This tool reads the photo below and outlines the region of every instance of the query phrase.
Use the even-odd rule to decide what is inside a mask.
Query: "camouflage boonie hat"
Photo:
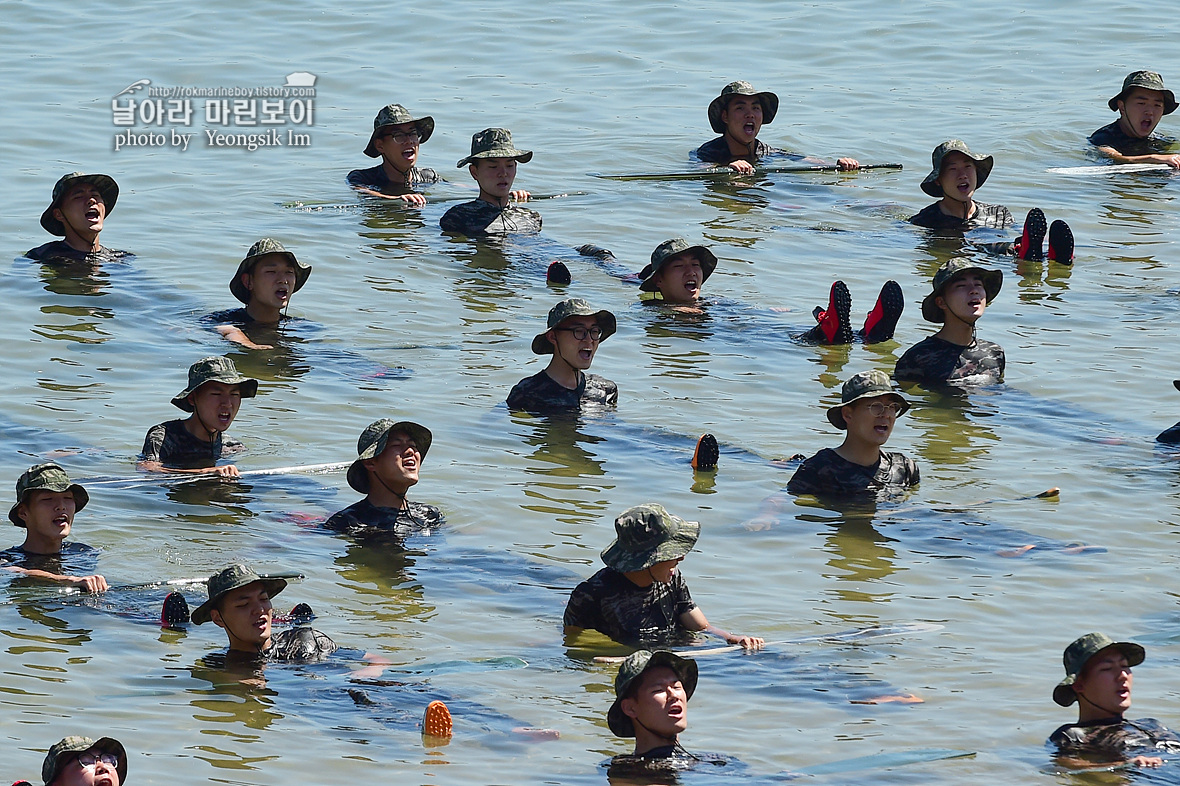
[[[960,276],[973,272],[978,274],[984,285],[986,301],[989,305],[1001,290],[1003,277],[1002,271],[983,268],[964,258],[955,258],[945,263],[936,271],[932,284],[932,292],[923,299],[921,307],[923,318],[927,321],[935,323],[945,322],[945,314],[935,301],[940,296],[947,285]]]
[[[286,250],[284,246],[277,240],[267,237],[259,240],[251,246],[246,256],[240,263],[229,285],[230,290],[236,299],[245,304],[249,303],[251,293],[240,280],[244,273],[251,272],[255,264],[264,256],[270,254],[281,254],[295,267],[295,282],[292,293],[298,292],[306,282],[312,272],[312,266],[299,262],[293,253]]]
[[[268,594],[272,598],[284,590],[288,584],[285,579],[259,574],[247,565],[237,564],[220,571],[209,578],[207,583],[208,599],[191,613],[191,621],[196,625],[200,625],[211,620],[210,613],[225,595],[239,588],[258,582],[262,582]]]
[[[50,748],[43,762],[42,771],[43,783],[47,785],[57,777],[61,768],[79,754],[91,749],[113,754],[119,759],[116,768],[121,784],[126,782],[127,772],[127,757],[125,748],[119,741],[109,737],[102,737],[96,741],[84,736],[70,736],[62,739]]]
[[[608,567],[623,573],[643,570],[661,562],[682,558],[694,548],[700,533],[700,523],[686,520],[668,513],[664,507],[652,502],[627,509],[615,521],[616,539],[601,554],[601,559]]]
[[[186,399],[202,385],[208,382],[216,382],[232,385],[240,385],[241,398],[255,397],[258,389],[258,380],[240,375],[231,358],[219,356],[210,356],[197,361],[188,369],[188,387],[170,400],[172,404],[186,412],[193,412],[195,407]]]
[[[75,500],[76,512],[82,510],[89,501],[89,495],[81,485],[71,482],[65,470],[59,464],[48,462],[32,466],[19,477],[16,484],[16,502],[9,511],[9,520],[18,527],[27,527],[17,514],[18,507],[25,502],[30,493],[41,490],[53,492],[70,492]]]
[[[391,419],[380,419],[366,427],[358,440],[357,449],[359,456],[348,469],[347,478],[349,485],[358,492],[367,494],[370,487],[368,473],[362,462],[379,456],[384,450],[391,433],[406,433],[413,439],[421,458],[425,458],[432,442],[432,432],[420,424],[408,421],[395,421]]]
[[[657,667],[667,667],[677,674],[685,691],[686,699],[691,699],[695,691],[698,680],[698,668],[695,660],[681,657],[669,651],[657,651],[639,650],[627,657],[620,665],[615,681],[616,698],[608,711],[608,726],[612,733],[619,737],[635,737],[634,721],[621,710],[621,701],[626,697],[629,687],[648,670]]]
[[[1110,647],[1118,648],[1126,659],[1129,667],[1136,667],[1145,660],[1145,650],[1140,644],[1129,642],[1117,642],[1102,633],[1090,633],[1072,642],[1064,651],[1063,660],[1066,676],[1053,690],[1053,700],[1061,706],[1068,707],[1078,700],[1073,685],[1086,664],[1093,656]]]
[[[708,248],[702,245],[690,246],[687,241],[681,238],[674,238],[665,241],[658,245],[651,255],[651,262],[640,271],[639,276],[642,281],[639,289],[649,292],[659,291],[654,280],[666,261],[678,255],[685,253],[693,253],[701,263],[702,273],[702,285],[716,269],[717,263],[717,258]]]
[[[380,110],[373,122],[373,131],[364,152],[369,157],[376,158],[382,155],[375,149],[375,142],[382,128],[390,126],[408,123],[414,123],[419,135],[419,143],[425,143],[431,136],[435,127],[435,120],[430,115],[415,119],[406,108],[399,104],[390,104]]]
[[[890,378],[885,372],[878,370],[856,373],[843,384],[841,394],[841,403],[827,410],[827,419],[837,428],[843,430],[848,427],[842,412],[842,408],[862,399],[888,395],[892,396],[901,406],[898,416],[907,412],[911,405],[904,397],[893,389]]]
[[[942,162],[947,155],[953,152],[959,152],[976,162],[977,181],[976,185],[977,189],[983,186],[994,166],[994,160],[992,156],[977,156],[971,152],[965,142],[953,138],[940,144],[933,151],[931,156],[932,164],[932,170],[921,183],[921,189],[927,194],[933,197],[940,198],[945,195],[941,185],[938,180],[941,174]]]
[[[52,235],[65,236],[64,225],[53,215],[53,211],[59,207],[62,199],[72,186],[82,183],[88,183],[94,185],[102,195],[107,217],[113,210],[119,194],[119,188],[113,178],[104,174],[87,174],[80,172],[74,172],[62,176],[53,187],[51,204],[43,213],[40,219],[41,226]]]
[[[513,143],[510,130],[503,128],[487,128],[473,135],[471,145],[471,154],[459,161],[456,166],[460,168],[478,159],[491,158],[513,158],[521,163],[528,163],[533,157],[532,151],[516,149]]]
[[[606,310],[594,310],[586,300],[579,298],[572,298],[561,301],[549,310],[546,330],[536,335],[532,341],[531,348],[534,354],[543,355],[553,353],[553,346],[547,339],[548,332],[556,328],[566,319],[577,316],[594,316],[601,331],[600,343],[616,332],[617,322],[614,314]]]
[[[1164,115],[1169,114],[1175,111],[1178,105],[1173,92],[1165,88],[1162,77],[1159,73],[1148,71],[1136,71],[1128,75],[1124,80],[1122,91],[1108,101],[1108,107],[1113,111],[1118,111],[1118,102],[1124,100],[1127,93],[1135,88],[1141,88],[1162,92],[1165,97],[1165,104]]]
[[[778,111],[779,99],[775,93],[767,91],[759,92],[747,81],[735,81],[726,85],[718,96],[710,102],[708,109],[708,117],[710,125],[713,131],[720,134],[724,134],[726,127],[721,115],[734,95],[757,96],[763,108],[763,125],[771,124]]]

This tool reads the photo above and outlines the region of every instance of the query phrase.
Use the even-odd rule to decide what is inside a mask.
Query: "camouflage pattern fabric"
[[[99,549],[77,541],[62,542],[62,550],[56,554],[38,554],[27,552],[19,545],[0,551],[0,565],[9,565],[32,570],[43,570],[47,572],[70,575],[91,575],[96,572]]]
[[[1164,726],[1156,719],[1148,718],[1131,721],[1120,718],[1110,718],[1083,724],[1066,724],[1054,731],[1047,742],[1056,746],[1060,753],[1095,757],[1095,761],[1108,761],[1134,755],[1152,755],[1161,752],[1180,753],[1180,736]]]
[[[94,264],[121,261],[135,257],[130,252],[102,247],[98,252],[90,253],[76,250],[63,240],[56,240],[26,251],[25,256],[45,264],[60,264],[82,262],[86,262]]]
[[[340,647],[326,634],[306,626],[300,626],[281,631],[271,636],[270,645],[261,655],[261,659],[270,662],[308,663],[323,661]]]
[[[596,630],[623,644],[657,644],[684,638],[679,621],[680,616],[696,608],[682,574],[678,570],[669,583],[656,582],[645,588],[637,586],[623,574],[610,568],[604,568],[573,589],[562,620],[565,626]]]
[[[1087,140],[1095,146],[1113,148],[1121,154],[1126,156],[1155,154],[1168,152],[1168,149],[1176,140],[1154,132],[1146,138],[1138,138],[1127,135],[1117,121],[1095,131]]]
[[[582,373],[580,386],[572,391],[560,385],[543,370],[536,375],[523,379],[514,386],[508,395],[507,402],[510,409],[538,413],[579,409],[586,405],[616,406],[618,398],[618,389],[615,383],[598,375]]]
[[[515,234],[535,234],[541,231],[542,218],[536,211],[513,204],[501,208],[489,202],[479,199],[451,207],[441,218],[440,225],[443,231],[458,233],[471,236]]]
[[[915,462],[900,453],[882,451],[876,465],[864,466],[850,462],[841,457],[832,449],[824,449],[805,461],[795,472],[788,484],[787,491],[793,494],[813,494],[819,496],[837,496],[850,497],[873,495],[878,498],[890,496],[920,483],[919,469]]]
[[[324,527],[357,537],[377,532],[388,533],[400,538],[437,529],[445,524],[445,519],[437,507],[413,501],[407,501],[408,510],[375,506],[365,498],[330,516]]]
[[[141,461],[158,462],[166,466],[188,469],[213,467],[223,455],[235,453],[245,449],[242,443],[219,433],[211,443],[199,440],[184,428],[184,420],[178,419],[154,426],[147,433],[140,457]]]
[[[1002,229],[1012,225],[1014,220],[1009,210],[1005,206],[988,204],[975,201],[976,213],[969,220],[943,214],[938,202],[931,204],[909,219],[909,222],[922,227],[934,229],[954,229],[965,230],[982,227]]]
[[[749,776],[748,765],[735,758],[720,754],[704,752],[690,752],[676,744],[651,749],[640,755],[630,754],[617,755],[603,764],[607,769],[607,776],[611,783],[617,781],[647,783],[679,783],[676,773],[695,770],[717,775]]]
[[[395,184],[390,181],[382,164],[371,168],[352,170],[347,177],[347,181],[350,186],[368,188],[395,195],[406,192],[406,187],[402,184]],[[409,187],[420,184],[434,184],[441,180],[440,176],[434,169],[413,167],[409,170]]]
[[[1005,357],[1003,349],[995,343],[978,339],[966,347],[946,341],[936,336],[930,336],[907,350],[897,362],[893,378],[898,382],[914,382],[925,385],[949,384],[959,386],[976,386],[997,384],[1002,381],[1005,368]]]
[[[703,162],[726,165],[739,158],[743,158],[753,163],[764,157],[774,155],[793,155],[784,150],[772,147],[759,140],[755,139],[755,155],[752,159],[748,156],[734,156],[730,151],[725,137],[721,136],[702,144],[696,151],[698,159]]]

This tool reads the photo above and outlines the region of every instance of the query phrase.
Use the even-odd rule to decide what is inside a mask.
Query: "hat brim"
[[[898,417],[906,413],[911,407],[910,403],[900,394],[895,391],[869,391],[849,400],[827,409],[827,418],[832,425],[841,430],[847,430],[847,424],[842,412],[843,407],[852,405],[863,399],[884,396],[890,396],[901,405]]]
[[[201,625],[211,620],[211,613],[224,596],[235,590],[257,582],[262,582],[268,594],[272,599],[279,594],[287,587],[288,583],[285,579],[271,577],[266,574],[259,574],[257,578],[252,578],[247,581],[243,581],[226,588],[216,596],[208,599],[191,613],[191,620],[194,625]]]
[[[659,291],[655,278],[663,268],[670,260],[682,255],[691,253],[695,254],[701,263],[702,273],[702,286],[715,270],[718,263],[717,257],[705,246],[697,245],[663,258],[656,265],[648,264],[640,271],[639,276],[641,280],[640,289],[646,292],[654,292]]]
[[[606,566],[622,573],[641,571],[661,562],[682,558],[692,551],[699,539],[700,531],[700,522],[687,521],[674,516],[672,518],[679,522],[679,529],[671,538],[643,552],[631,552],[617,538],[601,554],[601,559]]]
[[[600,344],[616,332],[617,326],[617,320],[613,313],[606,310],[600,310],[593,313],[568,315],[562,322],[573,317],[586,316],[594,317],[602,333],[599,340]],[[553,354],[553,345],[548,339],[548,332],[561,326],[560,322],[552,328],[548,328],[544,331],[534,336],[531,345],[532,353],[539,355],[548,355]]]
[[[947,155],[958,152],[965,155],[976,163],[976,170],[977,176],[976,189],[982,188],[994,166],[994,157],[990,155],[981,156],[965,153],[961,150],[950,150],[940,158],[938,163],[921,183],[921,189],[931,197],[942,198],[945,194],[938,180],[941,174],[942,164]]]
[[[435,122],[432,116],[424,116],[424,117],[407,121],[414,123],[419,135],[419,145],[426,143],[431,136],[435,128]],[[396,125],[401,125],[401,123],[383,125],[374,129],[363,154],[374,159],[382,156],[375,146],[375,142],[381,130]]]
[[[296,279],[292,294],[297,293],[307,281],[312,271],[312,266],[299,261],[291,251],[272,251],[245,257],[240,263],[229,285],[230,290],[234,297],[244,304],[248,304],[250,300],[250,292],[241,281],[242,275],[252,271],[253,267],[261,258],[271,254],[279,254],[286,257],[296,270]]]
[[[779,106],[779,98],[775,93],[766,91],[755,93],[737,93],[721,94],[711,101],[708,108],[708,117],[711,128],[715,133],[724,134],[726,130],[726,125],[722,119],[722,115],[731,99],[736,96],[742,95],[751,96],[757,96],[763,108],[763,116],[762,125],[768,125],[772,123],[777,113]]]
[[[40,219],[41,226],[52,235],[65,237],[64,225],[53,214],[54,210],[58,208],[61,200],[73,186],[79,183],[91,183],[102,193],[105,210],[105,215],[109,216],[113,211],[119,195],[119,188],[114,179],[107,175],[101,174],[88,174],[69,179],[59,195],[43,213]]]
[[[617,697],[608,711],[607,719],[609,728],[615,736],[626,738],[636,737],[633,720],[622,711],[621,704],[631,684],[652,668],[665,667],[670,668],[680,679],[686,695],[686,701],[691,699],[697,686],[699,674],[696,660],[681,657],[669,651],[656,651],[652,656],[643,670],[624,687],[622,696]]]
[[[460,168],[475,161],[480,159],[499,158],[510,158],[514,159],[520,163],[528,163],[533,157],[533,152],[512,148],[503,148],[472,154],[458,161],[455,168]]]
[[[360,493],[367,494],[370,488],[368,473],[363,461],[378,457],[385,449],[390,434],[400,432],[408,434],[415,442],[420,455],[424,461],[432,442],[432,432],[422,425],[408,421],[400,421],[393,424],[367,449],[350,465],[346,476],[349,486]]]
[[[1136,88],[1140,88],[1163,93],[1165,97],[1165,102],[1164,115],[1170,114],[1176,110],[1178,105],[1172,90],[1154,88],[1141,85],[1132,85],[1122,91],[1108,101],[1108,106],[1111,111],[1119,112],[1118,103],[1124,100],[1127,92]]]
[[[76,483],[72,483],[68,487],[60,489],[47,488],[29,489],[24,492],[19,500],[11,508],[9,512],[9,519],[16,527],[27,528],[25,522],[18,516],[18,509],[27,499],[29,494],[39,490],[56,491],[70,491],[75,501],[75,513],[79,512],[85,508],[89,501],[89,496],[84,487]]]
[[[1073,687],[1078,674],[1069,674],[1055,686],[1052,694],[1054,702],[1063,707],[1071,706],[1077,699],[1077,695]],[[1100,652],[1111,647],[1118,648],[1127,660],[1128,667],[1133,668],[1143,663],[1145,659],[1145,649],[1139,644],[1132,642],[1115,642],[1094,653],[1095,656]],[[1084,662],[1081,666],[1084,670]]]
[[[216,378],[206,379],[196,386],[181,392],[171,399],[172,404],[183,411],[190,413],[194,411],[193,405],[188,401],[188,397],[197,391],[202,385],[213,382],[240,386],[240,394],[242,398],[252,398],[256,396],[258,388],[258,380],[244,376],[237,378]]]
[[[990,305],[1002,289],[1002,271],[976,267],[969,267],[961,270],[924,298],[921,305],[922,316],[926,321],[938,324],[945,322],[945,314],[935,301],[943,292],[948,285],[963,275],[972,272],[978,273],[983,283],[985,291],[986,305]]]

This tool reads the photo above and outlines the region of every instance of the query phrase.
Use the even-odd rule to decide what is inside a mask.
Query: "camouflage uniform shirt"
[[[922,384],[949,384],[959,386],[974,386],[996,384],[1002,381],[1005,365],[1004,351],[999,345],[992,342],[976,339],[969,345],[963,346],[949,342],[936,336],[930,336],[906,351],[898,361],[893,375],[897,382],[916,382]]]
[[[679,620],[680,616],[696,608],[682,574],[678,570],[669,583],[655,582],[648,587],[639,587],[622,573],[609,567],[603,569],[578,585],[571,594],[563,618],[564,626],[596,630],[621,643],[630,644],[665,641],[682,630]]]
[[[439,221],[443,231],[473,236],[514,234],[534,234],[541,231],[542,219],[539,213],[530,209],[521,207],[513,203],[503,208],[483,200],[476,199],[449,208]]]
[[[391,183],[382,164],[368,169],[359,169],[351,171],[347,177],[347,181],[351,186],[371,189],[395,195],[406,190],[407,185]],[[409,172],[409,189],[418,184],[433,184],[438,182],[442,179],[435,170],[428,168],[423,169],[416,167],[412,167]]]
[[[1095,146],[1113,148],[1121,154],[1126,156],[1137,155],[1147,155],[1165,152],[1175,140],[1171,138],[1154,133],[1145,138],[1131,137],[1124,132],[1118,121],[1116,121],[1095,131],[1087,140]]]
[[[430,530],[439,528],[445,521],[440,510],[436,507],[419,502],[407,501],[408,510],[376,506],[366,498],[336,513],[326,521],[325,526],[330,529],[352,535],[362,535],[375,532],[389,533],[401,538],[417,533],[428,534]]]
[[[152,426],[147,433],[139,461],[160,463],[166,466],[188,469],[212,467],[223,455],[240,451],[245,447],[242,443],[218,433],[212,442],[201,441],[185,429],[183,418]]]
[[[735,758],[721,754],[704,752],[690,752],[677,744],[652,748],[642,754],[620,754],[600,765],[607,769],[608,780],[613,783],[617,780],[624,783],[680,784],[677,773],[695,770],[699,772],[705,769],[710,774],[738,776],[749,776],[749,768],[745,763]]]
[[[1148,718],[1131,721],[1116,717],[1080,724],[1066,724],[1054,731],[1048,742],[1056,747],[1061,754],[1091,754],[1104,760],[1121,758],[1125,755],[1144,755],[1161,752],[1180,753],[1180,737],[1154,719]]]
[[[281,631],[271,637],[269,647],[261,653],[261,659],[270,662],[286,662],[305,663],[322,661],[338,649],[338,645],[325,634],[303,625]]]
[[[755,155],[752,160],[747,156],[734,156],[730,151],[727,141],[724,135],[700,145],[696,152],[698,159],[703,162],[726,165],[739,158],[750,161],[753,163],[766,156],[788,154],[783,150],[774,148],[756,139],[754,143],[755,147]]]
[[[97,263],[121,261],[135,256],[129,252],[103,247],[97,252],[85,252],[76,250],[63,240],[57,240],[29,250],[25,254],[28,258],[47,264],[60,264],[82,262]]]
[[[616,383],[597,375],[581,373],[579,386],[571,390],[557,383],[543,370],[536,375],[523,379],[514,386],[507,397],[507,404],[511,409],[542,413],[563,410],[576,410],[588,403],[612,406],[617,405],[618,391]]]
[[[881,451],[879,459],[874,465],[865,466],[848,461],[831,449],[824,449],[801,464],[788,483],[787,490],[793,494],[813,494],[819,496],[858,496],[867,494],[886,495],[917,485],[920,480],[918,467],[915,462],[900,453]]]
[[[931,204],[909,219],[910,223],[926,228],[937,229],[953,229],[966,230],[981,227],[1002,229],[1012,225],[1014,221],[1010,211],[1002,205],[993,205],[975,201],[976,212],[970,219],[963,219],[943,213],[939,208],[939,202]]]

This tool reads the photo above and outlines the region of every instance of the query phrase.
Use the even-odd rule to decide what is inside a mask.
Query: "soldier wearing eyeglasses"
[[[855,374],[843,385],[840,404],[827,409],[829,423],[846,432],[844,442],[835,449],[824,449],[804,462],[790,480],[786,490],[793,494],[813,494],[819,496],[835,496],[888,495],[917,485],[920,479],[917,464],[903,454],[880,450],[891,434],[897,417],[910,409],[907,400],[894,390],[886,373],[876,370]]]
[[[348,183],[362,193],[393,200],[399,200],[410,206],[420,207],[426,204],[425,196],[414,191],[415,185],[437,183],[441,178],[435,170],[416,168],[420,145],[429,139],[435,127],[434,119],[429,116],[415,119],[406,108],[398,104],[390,104],[382,109],[374,119],[374,128],[364,153],[371,158],[381,158],[381,164],[372,168],[353,170],[347,177]]]
[[[71,736],[62,739],[50,748],[43,762],[42,777],[45,786],[119,786],[127,781],[127,756],[123,745],[113,738],[103,737],[96,741],[84,736]],[[19,781],[13,786],[31,786],[28,781]]]
[[[600,376],[587,373],[600,344],[616,331],[615,315],[605,310],[595,310],[584,299],[574,298],[561,301],[550,310],[546,330],[534,337],[531,345],[534,355],[552,355],[549,363],[542,371],[517,383],[508,395],[507,404],[512,409],[540,413],[568,410],[578,411],[587,405],[613,406],[617,403],[618,389],[615,383]]]

